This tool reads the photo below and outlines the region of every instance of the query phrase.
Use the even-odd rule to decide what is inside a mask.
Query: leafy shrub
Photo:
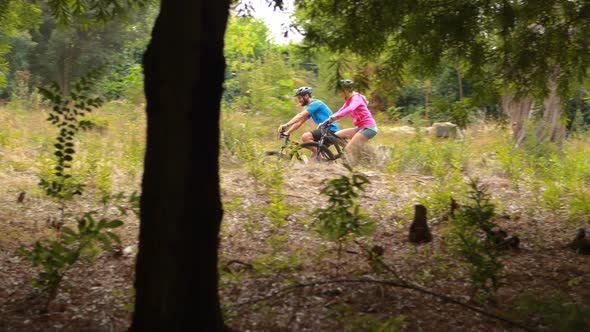
[[[130,68],[128,74],[124,77],[123,84],[123,96],[126,100],[135,105],[138,105],[145,102],[144,86],[144,82],[143,69],[140,64],[136,64]]]
[[[386,318],[382,318],[374,314],[361,314],[355,313],[353,309],[347,304],[337,304],[330,310],[330,314],[334,316],[340,322],[344,325],[346,331],[359,331],[382,332],[392,332],[399,331],[402,327],[406,317],[402,315],[400,316],[394,316]]]
[[[96,211],[85,213],[82,217],[78,219],[76,231],[69,227],[63,225],[61,236],[56,240],[36,241],[30,250],[23,246],[19,248],[19,252],[36,266],[41,266],[43,269],[33,281],[33,286],[49,294],[48,304],[54,297],[65,274],[72,265],[77,262],[80,257],[83,253],[88,253],[92,259],[100,250],[97,244],[102,244],[103,248],[108,250],[112,250],[112,242],[121,243],[119,237],[109,230],[121,226],[123,222],[117,219],[112,220],[102,219],[96,221],[92,216],[97,213]]]
[[[481,184],[478,179],[471,179],[469,183],[471,190],[467,193],[472,204],[463,206],[451,218],[451,226],[446,241],[450,244],[451,250],[458,254],[467,262],[471,280],[477,288],[483,290],[485,294],[489,294],[498,287],[498,275],[503,268],[502,264],[499,259],[503,252],[493,237],[489,236],[497,225],[491,220],[495,215],[495,206],[490,201],[486,186]]]
[[[565,332],[590,331],[590,308],[586,305],[577,304],[573,302],[563,294],[556,292],[557,293],[547,294],[541,296],[529,294],[520,299],[516,309],[517,316],[534,316],[540,318],[542,324],[547,326],[548,330],[558,332]]]
[[[60,130],[56,139],[54,156],[56,157],[56,163],[52,177],[41,179],[39,184],[48,196],[54,197],[62,202],[82,193],[83,185],[72,177],[71,170],[75,152],[74,140],[79,131],[92,128],[93,123],[82,118],[100,106],[103,102],[101,98],[91,96],[91,88],[100,73],[100,68],[90,71],[76,83],[68,96],[64,96],[57,83],[52,82],[48,88],[39,87],[39,91],[52,105],[47,120]]]
[[[315,209],[314,213],[317,217],[316,230],[323,236],[329,240],[337,242],[339,246],[351,236],[367,235],[372,233],[376,223],[362,210],[356,200],[369,182],[369,179],[360,173],[354,172],[350,166],[345,164],[345,166],[350,172],[349,176],[343,176],[326,181],[324,179],[325,186],[321,189],[321,194],[328,196],[328,207]]]

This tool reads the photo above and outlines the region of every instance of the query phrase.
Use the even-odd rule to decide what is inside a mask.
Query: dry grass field
[[[241,115],[225,115],[222,124],[221,183],[224,208],[220,254],[220,293],[227,324],[237,331],[522,331],[581,331],[590,329],[590,257],[567,248],[579,228],[590,229],[590,141],[586,136],[571,137],[560,153],[549,148],[537,151],[511,148],[506,129],[485,121],[467,129],[463,141],[441,140],[395,131],[396,125],[380,119],[380,133],[369,143],[375,154],[353,169],[370,181],[355,202],[376,225],[373,233],[348,239],[339,245],[317,233],[317,209],[326,207],[327,197],[319,192],[332,179],[351,175],[341,162],[326,164],[288,162],[260,163],[263,150],[277,148],[274,119],[249,121]],[[134,256],[139,221],[133,213],[120,214],[133,206],[128,197],[139,192],[142,170],[145,121],[142,109],[112,102],[90,116],[97,128],[79,135],[72,173],[85,185],[84,192],[63,204],[46,196],[37,183],[52,172],[55,129],[46,121],[44,111],[26,111],[0,107],[0,301],[0,331],[125,331],[133,309]],[[448,217],[451,197],[463,205],[470,205],[468,179],[477,177],[486,188],[495,211],[493,221],[509,234],[519,236],[520,248],[501,251],[497,288],[484,297],[471,278],[469,264],[448,241],[453,226]],[[91,210],[106,219],[119,218],[125,223],[112,231],[121,238],[121,246],[83,256],[67,270],[56,296],[46,308],[30,282],[41,271],[18,252],[21,246],[30,248],[35,240],[60,238],[56,220],[74,227],[76,218]],[[408,242],[408,231],[416,203],[426,205],[433,242],[418,245]],[[368,253],[375,247],[380,248],[379,263]]]

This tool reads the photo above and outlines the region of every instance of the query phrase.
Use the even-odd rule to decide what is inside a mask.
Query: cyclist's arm
[[[330,117],[333,121],[335,121],[341,118],[350,113],[361,105],[361,103],[360,96],[357,94],[353,94],[348,105],[344,105],[335,113]]]
[[[298,122],[294,123],[286,132],[288,134],[295,131],[299,128],[306,122],[307,118],[303,118]]]
[[[296,115],[293,119],[288,122],[287,124],[290,128],[284,133],[289,134],[293,132],[303,125],[304,122],[308,120],[311,114],[306,110],[304,110]]]

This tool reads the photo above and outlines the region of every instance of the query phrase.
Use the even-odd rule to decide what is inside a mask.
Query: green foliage
[[[25,0],[4,0],[0,2],[0,88],[6,87],[6,74],[9,70],[10,65],[4,57],[11,52],[10,38],[18,34],[22,30],[33,28],[38,25],[41,12],[38,5]]]
[[[61,235],[56,240],[36,241],[30,250],[23,246],[18,250],[25,257],[35,266],[41,266],[43,270],[39,273],[38,277],[33,280],[33,286],[42,290],[50,295],[49,302],[53,299],[65,274],[72,265],[79,259],[82,254],[89,254],[91,259],[100,252],[99,243],[106,250],[112,250],[112,242],[120,244],[121,242],[118,236],[109,230],[122,226],[123,222],[117,219],[111,220],[105,219],[95,220],[93,216],[97,213],[96,211],[86,213],[77,220],[77,231],[67,226],[63,226]]]
[[[86,7],[90,2],[86,0],[81,1],[82,5],[77,12],[71,12],[72,1],[55,1],[45,2],[37,8],[40,19],[40,27],[33,29],[22,29],[11,36],[10,44],[13,45],[13,51],[6,57],[10,62],[9,84],[3,95],[12,97],[15,87],[15,71],[29,71],[31,75],[31,85],[46,84],[51,81],[57,81],[65,92],[70,83],[83,76],[88,68],[92,68],[110,63],[110,67],[103,71],[101,78],[105,79],[98,84],[107,99],[119,98],[127,89],[130,72],[135,70],[134,66],[140,64],[142,55],[149,40],[152,26],[159,9],[156,1],[139,1],[146,4],[140,8],[125,8],[127,1],[119,2],[119,9],[115,9],[111,0],[91,1],[97,4],[111,2],[107,7],[119,12],[116,17],[112,17],[108,25],[95,24],[99,7]],[[72,16],[67,26],[60,25],[56,16],[59,11],[52,11],[56,7],[65,8]],[[123,12],[130,13],[133,9],[133,15],[119,15]],[[136,95],[136,91],[128,93]],[[31,15],[27,13],[22,16]]]
[[[582,222],[589,219],[590,213],[590,189],[579,188],[575,191],[569,195],[569,210],[568,208],[569,216],[569,221]]]
[[[406,317],[402,315],[400,316],[395,316],[387,318],[372,314],[361,314],[355,313],[349,305],[343,304],[337,304],[330,309],[330,314],[343,324],[345,331],[355,331],[378,332],[393,332],[398,331],[402,328]]]
[[[31,74],[28,70],[18,70],[14,72],[13,86],[10,101],[7,106],[10,109],[17,111],[36,110],[39,105],[40,97],[37,91],[30,88]]]
[[[443,177],[456,178],[467,167],[469,156],[467,146],[461,142],[449,140],[430,140],[426,137],[422,128],[416,128],[416,136],[407,142],[403,142],[403,146],[393,148],[393,154],[388,169],[391,172],[407,171],[410,172],[417,172],[424,175],[432,175],[442,179]],[[449,170],[451,170],[451,174],[447,174]]]
[[[48,5],[52,15],[61,26],[66,26],[72,24],[76,19],[80,20],[86,25],[92,22],[97,22],[106,23],[112,20],[116,17],[126,17],[130,15],[135,8],[142,8],[151,4],[158,3],[154,0],[126,0],[122,1],[106,0],[77,0],[73,1],[53,0],[49,0]]]
[[[559,292],[552,293],[541,295],[529,294],[522,297],[516,307],[516,316],[523,317],[521,316],[540,318],[542,324],[546,326],[548,330],[558,332],[569,332],[586,331],[590,330],[590,306],[575,303],[565,295]]]
[[[227,68],[226,78],[224,84],[225,88],[223,97],[224,101],[231,108],[236,108],[240,110],[246,110],[251,108],[250,99],[251,88],[249,86],[250,80],[247,76],[257,67],[256,62],[260,60],[266,52],[267,46],[266,39],[269,34],[268,29],[261,20],[245,17],[240,17],[230,16],[227,29],[225,36],[224,54],[226,58]]]
[[[293,253],[287,251],[286,245],[289,239],[287,216],[296,209],[285,201],[284,192],[282,188],[284,184],[284,177],[285,173],[280,163],[263,163],[258,160],[254,160],[248,163],[250,175],[254,177],[258,192],[268,197],[264,200],[265,204],[251,207],[255,213],[261,213],[265,218],[260,218],[248,219],[244,224],[247,232],[254,237],[254,232],[262,230],[263,222],[260,220],[269,221],[267,230],[269,234],[264,237],[264,241],[270,248],[269,254],[262,255],[253,260],[252,264],[255,270],[261,273],[274,273],[294,271],[299,269],[301,265],[301,249]],[[228,204],[229,209],[242,202],[238,199],[235,203]]]
[[[558,95],[567,101],[590,74],[590,44],[586,41],[590,28],[584,21],[590,19],[587,0],[566,1],[458,1],[430,0],[417,4],[411,1],[369,1],[303,0],[296,3],[297,22],[305,32],[304,47],[309,49],[326,47],[330,52],[360,56],[360,63],[371,63],[364,72],[359,72],[358,81],[369,81],[372,89],[370,96],[373,108],[384,111],[401,106],[399,119],[426,107],[429,111],[427,117],[437,121],[451,121],[464,128],[477,109],[496,118],[500,117],[499,97],[508,91],[515,92],[517,96],[530,95],[541,101],[548,95],[551,75],[558,69]],[[429,100],[434,107],[433,111],[425,105],[426,89],[422,83],[425,79],[433,82]],[[463,90],[463,96],[470,100],[459,100],[459,79]],[[394,105],[388,100],[387,95],[398,97]],[[576,112],[569,112],[570,119]]]
[[[72,177],[71,170],[75,153],[75,139],[80,130],[89,130],[94,124],[83,117],[91,112],[102,104],[102,98],[91,96],[91,88],[99,73],[99,69],[89,71],[87,75],[77,82],[69,95],[65,97],[55,82],[47,88],[39,88],[40,93],[52,104],[47,120],[59,130],[54,147],[54,154],[56,162],[52,179],[42,178],[39,184],[48,196],[55,197],[61,201],[69,199],[76,195],[82,194],[82,184]]]
[[[479,180],[475,178],[470,180],[469,185],[471,189],[468,193],[471,204],[465,205],[451,217],[451,225],[446,240],[454,252],[458,254],[467,262],[471,280],[477,288],[483,290],[486,295],[498,288],[498,275],[504,267],[499,258],[503,253],[495,237],[491,236],[493,229],[498,226],[491,220],[495,215],[495,207],[490,202],[487,186],[481,184]]]
[[[292,253],[277,253],[262,255],[253,260],[252,264],[255,270],[260,273],[267,274],[286,272],[291,272],[296,271],[301,269],[302,263],[301,255],[301,251],[297,251]]]
[[[249,17],[241,17],[231,16],[229,20],[225,40],[224,53],[227,65],[226,75],[224,83],[223,106],[225,110],[239,111],[258,114],[262,113],[281,114],[286,115],[294,109],[295,105],[292,98],[292,94],[296,87],[294,78],[297,74],[292,48],[275,46],[268,41],[269,31],[263,21]]]
[[[360,207],[356,200],[365,189],[365,186],[370,182],[368,178],[360,173],[354,172],[350,166],[344,165],[350,172],[349,176],[342,176],[335,178],[323,182],[324,186],[320,193],[324,195],[328,196],[328,206],[324,208],[318,208],[313,211],[316,216],[318,221],[315,227],[318,232],[329,240],[341,243],[351,236],[367,235],[372,233],[374,229],[375,223]]]
[[[281,114],[287,114],[293,109],[294,105],[292,94],[296,87],[292,78],[293,72],[287,65],[282,55],[269,50],[265,55],[264,60],[258,60],[255,64],[255,69],[246,75],[249,82],[251,109],[257,112],[268,112],[272,111]]]
[[[140,64],[136,64],[129,68],[128,74],[124,77],[123,82],[123,96],[125,99],[133,104],[138,105],[145,102],[144,88],[143,81],[144,83],[143,69]]]
[[[223,111],[221,117],[221,126],[220,144],[222,153],[228,154],[242,161],[249,161],[254,160],[258,153],[257,152],[255,141],[256,123],[252,124],[250,119],[245,114],[237,112]]]
[[[124,99],[132,105],[139,105],[145,102],[145,99],[143,87],[143,67],[139,64],[129,64],[132,60],[131,58],[123,63],[114,66],[98,84],[99,88],[108,100]],[[126,57],[131,56],[126,54],[128,51],[121,56]]]
[[[418,199],[421,204],[428,206],[431,216],[436,216],[448,212],[451,197],[458,198],[465,189],[463,173],[467,163],[467,155],[466,148],[463,144],[452,141],[434,141],[429,144],[425,141],[419,149],[415,144],[411,144],[411,148],[415,148],[420,152],[411,157],[411,151],[400,152],[405,156],[417,159],[415,162],[422,164],[426,173],[434,177],[433,181],[417,190],[419,197]],[[404,160],[404,162],[409,162],[409,160]]]
[[[103,214],[106,214],[108,210],[112,203],[116,203],[115,207],[118,211],[121,216],[127,216],[129,211],[133,212],[133,213],[138,219],[140,215],[140,210],[139,206],[140,202],[140,196],[135,192],[130,193],[132,194],[127,195],[123,192],[112,194],[112,193],[103,191],[100,198],[100,202],[103,206]]]
[[[114,295],[120,298],[123,298],[124,303],[122,307],[126,311],[130,313],[133,313],[135,309],[134,300],[135,302],[135,288],[131,287],[128,288],[123,290],[117,288],[113,289],[113,295]]]
[[[545,210],[555,214],[566,214],[569,220],[583,221],[589,210],[587,185],[590,181],[590,160],[586,146],[575,140],[571,140],[559,149],[553,144],[549,142],[544,143],[536,148],[521,149],[513,147],[507,140],[499,142],[495,147],[496,159],[500,164],[502,175],[509,178],[515,188],[526,188],[532,191],[531,196],[534,201],[533,208]]]
[[[435,73],[443,59],[451,59],[465,67],[466,76],[484,78],[488,72],[502,80],[505,85],[522,92],[527,91],[540,94],[547,94],[547,82],[553,66],[558,65],[562,71],[559,82],[561,95],[575,82],[579,82],[587,75],[590,64],[590,45],[585,42],[590,27],[585,23],[590,14],[587,2],[582,0],[562,2],[550,2],[530,1],[519,2],[495,1],[487,2],[431,0],[421,5],[406,1],[366,1],[362,3],[352,0],[304,0],[297,3],[296,16],[306,34],[306,41],[312,46],[325,46],[338,51],[349,50],[370,58],[382,57],[392,70],[399,73],[404,67],[400,63],[412,64],[422,74]]]
[[[524,176],[532,171],[527,165],[525,156],[523,154],[524,149],[517,149],[507,137],[497,144],[495,151],[495,158],[500,163],[500,167],[502,171],[502,175],[510,179],[515,187],[518,187]]]
[[[432,120],[441,121],[449,121],[457,125],[460,129],[465,129],[470,120],[470,116],[474,113],[474,109],[471,105],[471,101],[469,98],[465,98],[459,101],[450,101],[446,99],[441,98],[433,100],[433,106],[436,110],[436,118]]]
[[[248,69],[247,67],[252,66],[252,61],[263,56],[266,51],[268,46],[267,39],[270,33],[268,29],[262,20],[249,17],[239,17],[232,15],[229,19],[225,41],[224,53],[228,59],[228,65],[230,70],[235,70]]]
[[[294,208],[285,202],[283,189],[285,172],[281,165],[275,164],[268,164],[265,170],[259,181],[263,185],[263,190],[269,197],[268,204],[262,207],[261,211],[265,213],[270,220],[271,224],[271,231],[278,233],[282,233],[287,222],[286,218],[289,213],[293,212]]]

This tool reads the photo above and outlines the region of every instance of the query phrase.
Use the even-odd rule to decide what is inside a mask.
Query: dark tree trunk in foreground
[[[223,40],[229,12],[229,2],[225,0],[162,0],[160,13],[152,33],[152,39],[144,56],[145,89],[147,104],[147,145],[141,197],[141,221],[135,283],[136,292],[135,309],[131,331],[219,331],[224,328],[219,306],[217,264],[218,235],[222,216],[218,171],[219,131],[219,112],[225,64],[223,53]]]

